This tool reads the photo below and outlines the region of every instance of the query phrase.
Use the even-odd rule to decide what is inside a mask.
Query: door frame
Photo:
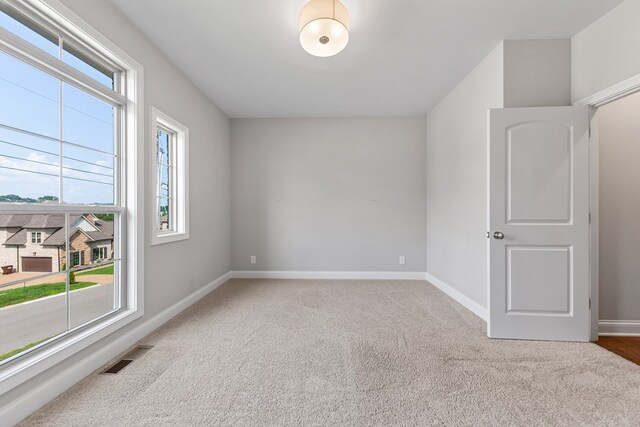
[[[599,336],[599,153],[598,122],[596,114],[598,108],[622,98],[640,91],[640,74],[635,76],[580,100],[574,103],[574,106],[589,106],[590,122],[589,137],[589,147],[590,205],[590,297],[591,320],[590,331],[591,341],[596,341]]]

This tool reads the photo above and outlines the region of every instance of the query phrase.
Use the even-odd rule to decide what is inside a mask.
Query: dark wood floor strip
[[[628,360],[640,365],[640,337],[607,336],[602,336],[594,343]]]

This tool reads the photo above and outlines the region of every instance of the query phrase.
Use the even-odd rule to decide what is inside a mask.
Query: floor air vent
[[[139,345],[132,350],[119,360],[108,368],[102,373],[107,374],[116,374],[118,373],[132,362],[140,357],[150,350],[154,346],[148,345]]]

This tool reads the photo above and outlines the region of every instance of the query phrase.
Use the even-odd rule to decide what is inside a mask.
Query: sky
[[[63,201],[67,203],[92,204],[112,204],[114,192],[114,107],[4,53],[0,52],[0,195],[11,194],[37,199],[42,196],[58,196],[61,181]],[[58,58],[58,46],[4,14],[0,11],[0,27],[10,31]],[[111,88],[111,79],[67,52],[63,52],[62,60]],[[39,136],[28,135],[8,129],[4,125],[34,133]],[[60,163],[63,167],[60,180]],[[61,94],[63,108],[60,112]]]

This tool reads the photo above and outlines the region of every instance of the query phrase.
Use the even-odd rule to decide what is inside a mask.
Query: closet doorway
[[[598,344],[640,365],[640,93],[636,92],[599,107],[594,116],[594,121],[597,125],[598,191],[597,216],[598,238],[598,323],[599,335]]]

